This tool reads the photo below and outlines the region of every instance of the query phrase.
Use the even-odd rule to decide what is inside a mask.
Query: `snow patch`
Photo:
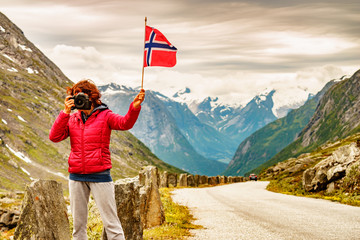
[[[116,90],[114,89],[110,86],[103,94],[113,95],[115,94],[122,93],[126,93],[126,91],[122,90],[123,89],[119,90]]]
[[[10,60],[15,63],[15,60],[11,58],[11,57],[6,54],[3,53],[2,55],[6,58]]]
[[[18,115],[18,117],[17,115],[18,119],[24,122],[28,122],[22,118],[22,117]]]
[[[12,109],[6,109],[10,112],[12,112]]]
[[[22,160],[28,163],[32,163],[32,161],[22,153],[21,152],[17,152],[11,148],[6,144],[5,146],[16,156],[20,158]]]
[[[38,74],[38,71],[37,70],[33,70],[33,69],[29,67],[27,68],[26,69],[29,74],[35,74],[33,73]]]
[[[16,68],[12,67],[11,69],[7,69],[8,71],[13,72],[18,72],[18,70]]]
[[[5,32],[5,30],[1,25],[0,27],[0,31]]]
[[[7,121],[3,119],[2,118],[2,122],[6,125],[7,125]]]
[[[67,177],[63,174],[59,172],[54,172],[46,168],[44,168],[46,171],[54,175],[56,175],[62,178],[67,179]]]
[[[169,102],[169,98],[166,97],[160,94],[156,94],[157,97],[161,100],[165,102]]]
[[[19,47],[23,50],[27,51],[32,52],[32,49],[27,47],[24,45],[18,44]]]
[[[255,101],[257,105],[260,105],[262,101],[263,102],[266,101],[267,97],[267,95],[270,93],[263,93],[265,94],[261,94],[256,97]]]
[[[20,167],[22,171],[28,175],[29,177],[30,175],[30,174],[27,170],[22,167]]]

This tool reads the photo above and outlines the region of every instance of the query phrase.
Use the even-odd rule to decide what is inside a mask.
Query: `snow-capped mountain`
[[[134,135],[142,141],[157,155],[164,161],[182,169],[194,173],[203,173],[209,175],[216,174],[216,168],[223,168],[224,166],[218,166],[219,162],[229,162],[241,142],[253,133],[267,124],[277,119],[276,113],[286,114],[294,104],[275,109],[274,101],[275,90],[266,91],[256,96],[244,106],[224,104],[218,97],[207,97],[202,100],[197,99],[190,88],[186,88],[170,96],[166,96],[158,92],[148,90],[139,120],[131,131]],[[100,87],[103,97],[103,101],[108,104],[113,111],[122,114],[126,113],[128,106],[119,103],[128,102],[130,103],[138,92],[138,90],[112,83],[104,86]]]
[[[220,102],[219,98],[209,97],[206,98],[201,101],[196,100],[190,97],[191,93],[191,89],[184,89],[186,90],[180,91],[173,96],[173,99],[178,99],[187,103],[189,107],[194,114],[201,122],[214,128],[219,132],[231,139],[238,144],[244,139],[254,132],[268,123],[277,119],[277,118],[273,112],[274,103],[272,98],[276,90],[262,93],[254,97],[245,107],[239,106],[231,106]]]
[[[216,161],[216,159],[230,159],[237,146],[233,146],[232,150],[226,150],[227,141],[223,136],[210,127],[203,124],[196,118],[188,108],[186,104],[176,102],[158,92],[148,91],[147,92],[138,121],[130,131],[149,147],[159,158],[168,163],[184,170],[195,174],[212,175],[216,175],[225,169],[226,164]],[[102,93],[102,100],[115,112],[123,115],[127,112],[129,105],[138,92],[138,90],[113,84],[98,87]],[[207,157],[212,155],[212,161]],[[208,153],[203,155],[200,153]]]

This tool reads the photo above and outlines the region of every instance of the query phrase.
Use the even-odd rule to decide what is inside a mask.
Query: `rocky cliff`
[[[333,142],[339,139],[343,139],[350,135],[360,131],[360,122],[358,122],[360,109],[360,70],[353,74],[353,76],[337,83],[330,88],[324,95],[320,101],[313,116],[312,117],[309,122],[300,133],[298,138],[267,162],[264,168],[285,160],[291,157],[296,157],[303,153],[311,152],[326,142]]]

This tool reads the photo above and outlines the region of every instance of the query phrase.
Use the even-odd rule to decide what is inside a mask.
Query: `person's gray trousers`
[[[74,226],[73,237],[74,240],[87,240],[87,229],[88,207],[89,197],[91,193],[99,210],[106,233],[109,240],[125,240],[124,233],[119,219],[117,213],[114,190],[114,186],[113,182],[86,182],[69,180],[70,203]]]

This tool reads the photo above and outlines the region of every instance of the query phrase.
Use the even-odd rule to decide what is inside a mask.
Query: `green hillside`
[[[226,175],[249,175],[253,169],[266,162],[288,145],[293,142],[304,127],[309,121],[314,113],[319,101],[324,94],[334,83],[334,81],[330,81],[316,96],[306,102],[303,106],[288,113],[288,115],[282,118],[275,120],[259,130],[243,141],[239,146],[230,164],[224,173]]]
[[[318,147],[327,142],[331,142],[342,139],[360,131],[360,125],[358,113],[360,112],[360,69],[350,78],[337,83],[328,90],[320,101],[313,116],[309,122],[301,132],[296,140],[277,154],[267,162],[255,169],[254,171],[259,172],[263,169],[285,160],[291,157],[296,157],[303,153],[311,152]]]

